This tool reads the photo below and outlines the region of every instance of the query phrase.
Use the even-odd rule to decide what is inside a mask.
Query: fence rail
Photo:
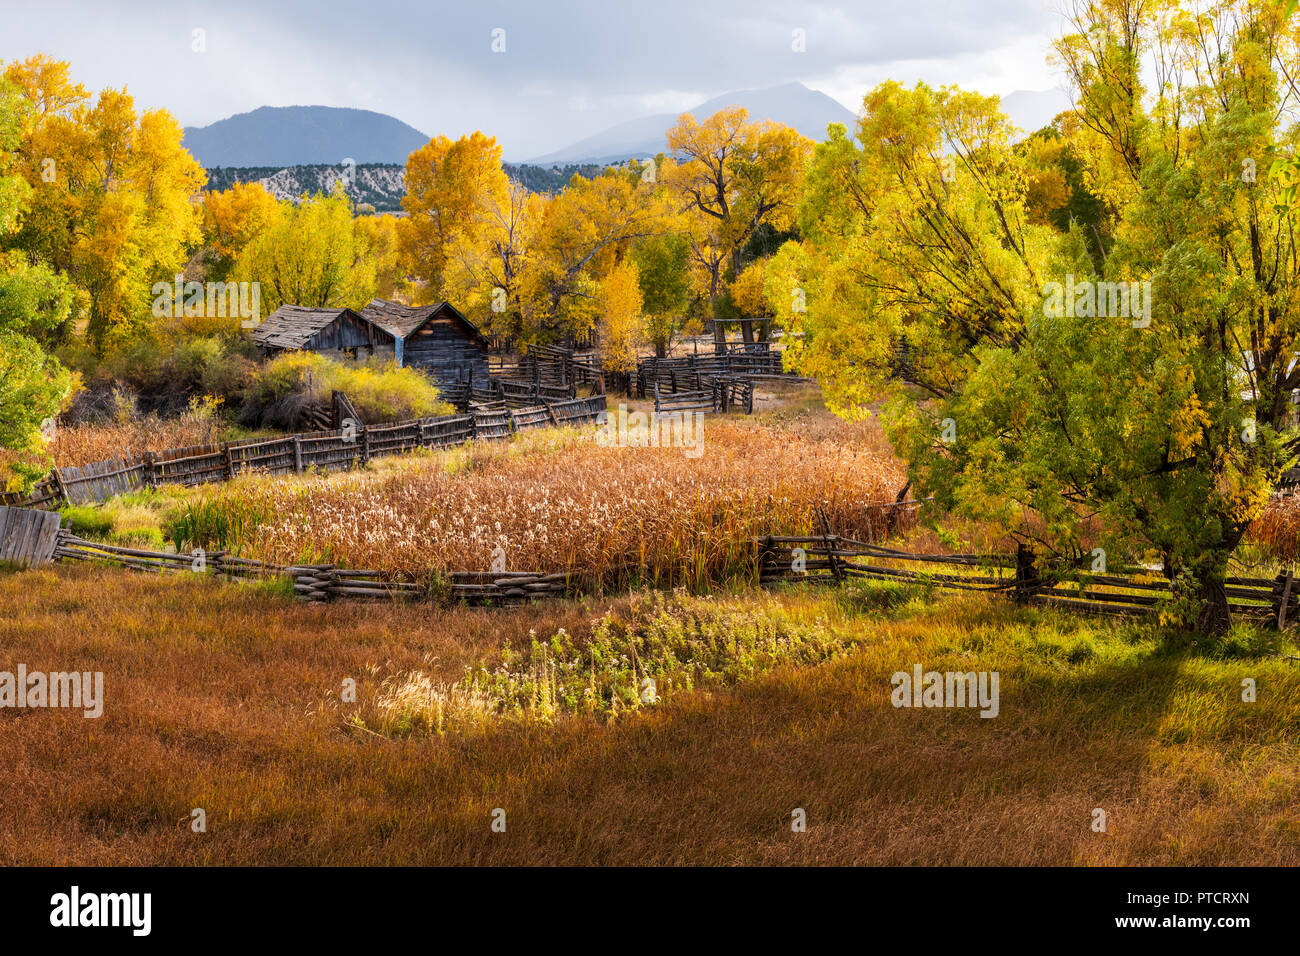
[[[1023,551],[1016,554],[919,554],[826,534],[802,536],[767,536],[755,539],[759,584],[787,581],[842,583],[854,577],[1008,596],[1021,603],[1053,606],[1088,613],[1149,616],[1171,595],[1170,584],[1156,571],[1122,566],[1111,573],[1092,573],[1070,568],[1047,572]],[[538,597],[565,597],[598,582],[581,572],[505,571],[451,571],[445,583],[424,584],[388,578],[378,571],[340,568],[333,565],[278,565],[216,551],[181,553],[135,549],[84,540],[59,527],[54,513],[0,507],[0,558],[36,565],[44,560],[106,562],[144,572],[195,571],[241,580],[281,576],[291,577],[295,594],[306,601],[398,597],[459,600],[476,605],[513,605]],[[1290,570],[1271,578],[1230,576],[1224,582],[1231,612],[1280,629],[1300,619],[1300,591]]]
[[[1096,573],[1073,567],[1041,567],[1030,553],[931,555],[913,553],[827,534],[802,537],[767,537],[756,540],[760,547],[759,576],[762,584],[785,579],[841,583],[851,577],[924,584],[942,588],[1003,594],[1023,603],[1035,603],[1095,613],[1142,615],[1154,613],[1173,594],[1170,582],[1158,571],[1134,567],[1113,568],[1110,573]],[[1293,586],[1292,572],[1284,571],[1273,578],[1231,577],[1224,580],[1230,612],[1283,628],[1300,614],[1300,587]]]
[[[281,565],[230,555],[222,551],[179,553],[136,549],[88,541],[59,528],[55,513],[27,511],[22,513],[55,519],[45,560],[108,563],[133,570],[152,573],[177,572],[204,573],[228,580],[251,581],[280,577],[292,579],[295,596],[312,603],[340,599],[390,599],[398,597],[429,599],[445,596],[474,605],[516,605],[533,598],[570,594],[579,584],[579,575],[567,573],[521,572],[451,572],[447,587],[387,578],[378,571],[342,568],[326,564],[304,565]],[[18,509],[0,509],[0,522],[5,520],[4,512]]]
[[[724,354],[702,354],[668,358],[649,358],[637,363],[636,383],[639,396],[647,399],[656,388],[664,392],[675,392],[710,388],[713,379],[794,378],[784,373],[782,353],[777,351],[760,351],[756,352],[731,352]]]
[[[711,412],[726,412],[743,410],[747,415],[753,412],[753,385],[749,380],[741,378],[709,378],[698,375],[700,388],[690,391],[662,391],[658,382],[652,384],[655,414],[690,411]]]
[[[229,480],[240,473],[255,470],[273,474],[300,474],[311,467],[329,471],[351,468],[381,456],[403,453],[418,448],[444,448],[473,439],[491,440],[508,438],[513,432],[540,427],[597,423],[607,410],[604,394],[589,398],[537,402],[525,407],[412,420],[387,424],[344,428],[143,453],[139,458],[114,459],[85,466],[57,468],[34,486],[32,493],[10,492],[0,495],[0,505],[32,509],[56,509],[64,505],[100,502],[119,494],[166,484],[189,486]]]

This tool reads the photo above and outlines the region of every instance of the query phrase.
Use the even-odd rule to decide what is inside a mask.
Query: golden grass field
[[[606,569],[641,560],[667,589],[604,593],[504,610],[379,603],[299,604],[278,583],[232,584],[187,574],[153,576],[87,565],[0,572],[0,669],[103,671],[107,698],[101,719],[66,711],[0,709],[0,760],[10,771],[0,792],[0,864],[1300,864],[1300,676],[1293,637],[1239,626],[1214,644],[1143,624],[1016,607],[1002,599],[858,582],[840,590],[802,585],[755,591],[743,571],[754,534],[810,531],[819,506],[842,535],[879,533],[877,502],[892,500],[905,479],[876,423],[840,423],[798,395],[751,418],[710,418],[699,459],[670,448],[603,448],[579,431],[540,431],[497,443],[380,460],[358,473],[278,478],[249,474],[226,486],[152,491],[76,513],[109,537],[162,545],[161,529],[181,524],[252,555],[285,561],[316,557],[407,574],[485,566],[498,543],[513,567]],[[975,709],[894,709],[889,676],[919,663],[927,670],[998,671],[1002,687],[999,717],[983,720]],[[942,549],[956,536],[985,548],[981,528],[909,529],[909,548]],[[206,811],[207,833],[190,830],[193,809]],[[794,809],[807,811],[807,833],[791,831]],[[1242,679],[1255,680],[1258,700],[1241,700]],[[494,809],[506,811],[506,833],[491,831]],[[1091,829],[1096,808],[1109,816],[1105,834]]]
[[[728,564],[737,552],[727,533],[748,534],[746,507],[762,507],[782,532],[809,532],[816,504],[825,507],[841,535],[869,535],[879,530],[882,516],[861,511],[863,501],[890,501],[906,477],[874,420],[852,424],[835,421],[810,398],[816,391],[784,388],[757,398],[755,419],[716,419],[706,427],[706,460],[695,464],[676,449],[605,449],[573,430],[527,434],[506,447],[490,444],[432,454],[439,468],[384,461],[357,475],[306,478],[250,476],[225,487],[166,489],[160,496],[169,505],[181,502],[199,512],[200,544],[281,562],[329,560],[414,576],[432,570],[473,570],[485,567],[494,546],[503,545],[513,568],[567,571],[586,560],[597,568],[642,558],[627,539],[663,546],[663,574],[693,562],[696,570]],[[58,428],[48,449],[51,462],[65,468],[150,451],[218,442],[232,437],[216,417],[199,409],[179,417]],[[1300,560],[1300,494],[1273,498],[1245,538],[1271,563]],[[688,522],[674,523],[665,539],[652,520],[605,520],[644,507],[676,506],[684,499],[696,511],[691,520],[704,523],[715,541],[729,541],[722,553],[700,552],[680,536]],[[514,505],[516,487],[541,496],[550,523],[518,511],[499,531],[482,513]],[[599,545],[566,549],[567,562],[557,562],[545,546],[595,527]],[[429,529],[443,532],[438,554],[412,540]],[[988,549],[1007,543],[984,538],[978,528],[967,528],[972,546]],[[727,510],[719,528],[717,500],[734,495],[739,508]],[[120,543],[157,545],[158,535],[136,539],[119,534]],[[909,546],[929,550],[937,545],[922,533]],[[476,494],[482,508],[465,503],[462,489]],[[126,531],[136,530],[139,514],[128,517]],[[548,457],[550,469],[535,466]]]
[[[414,457],[376,460],[371,468],[346,474],[271,477],[254,473],[185,494],[172,529],[181,546],[225,550],[281,564],[326,562],[417,578],[441,571],[488,570],[499,547],[509,570],[573,571],[608,580],[631,565],[653,584],[704,586],[742,573],[753,564],[756,536],[813,532],[820,507],[840,535],[873,538],[882,532],[885,518],[878,506],[892,501],[907,479],[875,422],[844,423],[809,409],[742,420],[730,416],[707,420],[699,457],[688,456],[681,448],[602,446],[594,429],[547,429],[517,435],[510,443],[485,442]]]
[[[983,597],[955,598],[876,589],[778,591],[561,602],[493,612],[392,605],[301,606],[266,588],[86,567],[61,567],[0,576],[5,659],[35,668],[104,670],[106,707],[97,721],[64,711],[0,711],[0,760],[9,769],[0,806],[0,862],[7,864],[846,864],[1300,864],[1300,670],[1250,644],[1216,654],[1136,626],[1021,609]],[[385,732],[380,722],[390,678],[416,673],[447,686],[481,663],[490,668],[565,629],[582,661],[591,651],[597,620],[616,621],[648,652],[657,642],[689,662],[709,655],[700,645],[768,647],[746,667],[611,717],[534,701],[483,722]],[[1001,675],[1001,714],[988,721],[972,710],[898,710],[889,705],[890,674],[919,662],[930,669],[997,670]],[[339,702],[344,677],[357,680],[357,704]],[[1107,833],[1092,832],[1091,813],[1100,806],[1109,816]],[[1257,680],[1258,701],[1240,702],[1243,677]],[[807,810],[808,832],[791,832],[792,809]],[[207,833],[188,827],[195,807],[207,811]],[[489,828],[495,808],[506,810],[506,833]]]

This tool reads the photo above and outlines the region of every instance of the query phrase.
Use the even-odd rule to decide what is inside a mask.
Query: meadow
[[[843,535],[883,535],[881,503],[892,501],[906,480],[876,422],[842,423],[798,393],[750,417],[709,418],[700,457],[672,448],[607,447],[590,430],[541,430],[498,442],[379,460],[358,472],[273,478],[250,473],[227,485],[145,492],[66,514],[81,533],[158,545],[200,542],[274,560],[324,559],[414,576],[486,566],[499,546],[513,567],[593,570],[613,577],[625,562],[644,562],[645,577],[570,599],[488,611],[424,602],[301,604],[276,580],[237,585],[190,574],[146,575],[90,564],[0,573],[0,610],[6,659],[34,669],[103,671],[106,689],[102,718],[55,710],[1,710],[0,757],[21,781],[0,805],[0,863],[135,864],[620,864],[1300,864],[1300,679],[1293,636],[1243,625],[1213,641],[1156,625],[1019,607],[1006,600],[879,582],[753,587],[753,536],[813,529],[820,508]],[[1000,712],[990,721],[973,709],[900,709],[891,705],[891,674],[923,668],[1000,673]],[[895,536],[914,549],[996,544],[951,521]],[[805,811],[807,832],[790,829],[794,810]],[[506,833],[491,830],[495,810],[506,812]],[[204,810],[206,831],[192,829],[194,810]],[[1247,677],[1258,698],[1242,700]]]
[[[15,782],[0,805],[0,862],[7,864],[1249,864],[1300,865],[1300,673],[1275,635],[1240,629],[1214,647],[1157,628],[892,587],[742,589],[710,596],[644,593],[487,612],[416,605],[302,605],[271,588],[81,566],[0,575],[0,611],[8,659],[34,668],[103,670],[106,699],[102,718],[51,710],[1,713],[0,756]],[[968,709],[898,709],[890,705],[890,675],[920,662],[927,668],[1001,671],[1001,708],[994,721]],[[640,692],[644,673],[658,678],[653,703]],[[1242,702],[1241,681],[1256,680],[1258,700]],[[792,831],[793,810],[806,811],[807,832]],[[195,808],[205,810],[206,832],[191,829]],[[1105,833],[1092,829],[1098,808],[1108,814]],[[505,833],[490,829],[497,809],[505,811]],[[345,679],[356,680],[356,702],[345,701]]]

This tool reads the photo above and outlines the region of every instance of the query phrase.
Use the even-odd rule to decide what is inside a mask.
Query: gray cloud
[[[480,128],[499,137],[509,158],[542,153],[634,115],[681,108],[727,90],[763,87],[799,80],[855,107],[866,87],[855,89],[858,77],[912,79],[918,63],[930,65],[944,82],[964,79],[1006,87],[985,91],[1003,93],[1026,83],[1042,89],[1049,74],[1038,64],[1020,62],[1027,38],[1043,37],[1041,59],[1056,21],[1044,0],[799,3],[770,0],[657,0],[650,2],[496,0],[416,4],[379,0],[292,0],[274,5],[243,0],[216,3],[145,0],[113,8],[85,0],[55,0],[37,5],[0,0],[0,59],[13,60],[41,50],[71,61],[75,77],[94,88],[126,85],[143,105],[168,107],[183,124],[199,125],[262,105],[318,104],[367,108],[392,114],[426,132],[454,135]],[[493,28],[505,29],[506,53],[491,52]],[[206,30],[206,53],[191,51],[194,29]],[[804,30],[807,52],[791,51],[793,30]]]

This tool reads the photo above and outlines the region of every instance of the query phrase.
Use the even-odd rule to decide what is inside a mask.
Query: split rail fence
[[[784,372],[782,353],[774,350],[731,352],[724,354],[700,354],[667,358],[649,358],[637,363],[636,386],[639,397],[648,398],[656,389],[663,393],[704,390],[710,388],[714,380],[728,380],[743,379],[752,386],[752,380],[774,378],[791,379],[795,377]]]
[[[1015,554],[919,554],[827,534],[794,537],[772,536],[760,538],[759,579],[764,584],[782,580],[800,580],[840,584],[852,578],[919,584],[948,589],[1007,595],[1020,603],[1049,605],[1083,612],[1122,615],[1154,614],[1171,595],[1171,586],[1161,571],[1137,567],[1118,567],[1105,574],[1068,567],[1041,567],[1030,552],[1023,549]],[[1225,582],[1230,612],[1280,629],[1297,620],[1300,609],[1300,585],[1289,570],[1272,577],[1228,577]]]
[[[755,540],[759,584],[789,581],[840,583],[857,578],[1001,595],[1025,604],[1048,605],[1081,612],[1126,615],[1151,615],[1170,594],[1169,581],[1150,569],[1122,567],[1111,573],[1092,573],[1070,568],[1046,571],[1023,549],[1016,554],[919,554],[826,533],[803,536],[766,536]],[[54,513],[0,507],[0,557],[29,564],[57,561],[105,562],[144,572],[192,571],[241,581],[287,575],[297,596],[308,601],[372,598],[451,599],[474,605],[510,606],[536,598],[570,596],[602,582],[582,572],[504,571],[452,571],[444,581],[425,583],[390,579],[379,571],[343,568],[328,564],[278,565],[216,551],[184,553],[143,550],[85,540],[59,528]],[[1231,613],[1280,629],[1300,619],[1300,588],[1289,570],[1273,578],[1231,577],[1225,581]]]
[[[657,381],[653,387],[654,406],[656,414],[691,411],[710,412],[727,412],[742,409],[747,415],[753,412],[753,383],[743,378],[717,378],[703,380],[707,387],[693,391],[671,392],[661,392]]]
[[[86,540],[58,527],[56,521],[47,560],[107,563],[142,572],[182,572],[205,573],[228,580],[251,581],[286,577],[292,579],[295,596],[312,603],[340,599],[433,599],[441,596],[473,605],[511,606],[539,597],[569,595],[589,583],[578,574],[529,572],[452,572],[444,585],[394,580],[377,571],[344,568],[329,564],[281,565],[231,555],[223,551],[166,552],[129,548]],[[49,512],[26,512],[30,514],[57,516]]]
[[[21,508],[56,509],[64,505],[101,502],[116,495],[167,484],[194,485],[228,480],[245,471],[261,471],[273,474],[302,473],[308,469],[339,470],[365,464],[374,458],[422,448],[445,448],[474,439],[487,440],[508,438],[512,433],[536,428],[597,423],[607,411],[605,396],[544,402],[525,407],[476,409],[466,414],[427,418],[381,425],[349,427],[277,437],[178,448],[75,467],[56,468],[30,492],[0,494],[0,504]]]

